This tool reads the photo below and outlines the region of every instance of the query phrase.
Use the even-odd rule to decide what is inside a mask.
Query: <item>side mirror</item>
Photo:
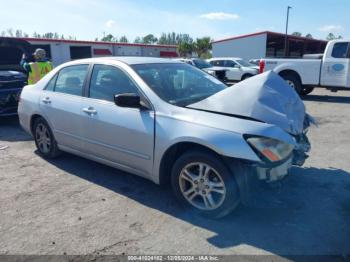
[[[122,107],[134,108],[145,109],[149,109],[149,107],[141,98],[138,94],[132,93],[125,93],[123,94],[119,94],[114,96],[114,101],[117,106]]]

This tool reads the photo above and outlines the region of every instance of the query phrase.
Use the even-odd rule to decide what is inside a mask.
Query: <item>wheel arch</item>
[[[191,150],[201,150],[215,155],[221,159],[224,159],[224,156],[223,156],[213,149],[209,147],[199,143],[190,141],[181,141],[183,142],[178,142],[172,145],[166,150],[161,159],[159,167],[159,184],[162,185],[168,185],[170,182],[170,176],[172,168],[176,160],[183,154]]]
[[[36,113],[32,115],[30,119],[30,130],[32,135],[34,136],[34,129],[33,131],[35,121],[40,118],[44,119],[47,123],[46,119],[40,114]]]
[[[285,77],[283,76],[291,75],[295,76],[300,82],[302,85],[302,79],[299,73],[296,71],[292,69],[285,69],[281,71],[278,74],[283,78]]]

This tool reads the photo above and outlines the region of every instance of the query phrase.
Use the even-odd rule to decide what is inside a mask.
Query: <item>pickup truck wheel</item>
[[[290,87],[291,87],[300,95],[303,88],[301,83],[297,76],[296,76],[292,74],[287,74],[282,76],[286,81]]]
[[[171,179],[171,184],[175,195],[186,207],[191,207],[194,212],[206,217],[215,218],[220,218],[230,213],[237,207],[240,202],[239,192],[237,184],[234,176],[226,166],[223,161],[214,154],[208,152],[195,150],[188,152],[181,156],[175,163],[172,170]]]
[[[310,94],[314,89],[314,87],[312,86],[306,86],[304,87],[303,87],[300,93],[300,95],[304,96]]]

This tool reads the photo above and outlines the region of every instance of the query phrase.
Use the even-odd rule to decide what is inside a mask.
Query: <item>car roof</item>
[[[117,57],[109,57],[91,58],[75,60],[67,64],[78,64],[86,62],[91,63],[101,63],[117,61],[122,62],[129,65],[142,64],[163,63],[179,63],[179,61],[177,61],[170,59],[165,58],[147,57],[140,57],[124,56],[121,56]]]

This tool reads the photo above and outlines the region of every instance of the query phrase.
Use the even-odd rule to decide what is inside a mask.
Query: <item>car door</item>
[[[240,66],[235,62],[231,60],[225,60],[224,63],[224,67],[226,67],[229,69],[226,73],[226,77],[230,80],[236,81],[240,81],[242,77],[242,72]]]
[[[153,166],[154,134],[154,110],[142,110],[134,108],[118,107],[114,102],[114,96],[118,94],[130,93],[134,93],[142,95],[136,84],[127,73],[117,67],[109,65],[96,64],[93,69],[90,82],[88,93],[82,104],[81,110],[84,115],[84,134],[86,146],[88,152],[98,158],[113,162],[123,168],[131,168],[145,175],[151,174]]]
[[[329,56],[325,59],[322,67],[321,76],[321,85],[327,86],[350,87],[350,46],[349,42],[338,42],[334,44],[330,57]]]
[[[82,140],[82,120],[81,107],[83,88],[86,81],[89,65],[76,65],[63,68],[49,81],[40,98],[40,108],[51,127],[55,137],[59,145],[80,151],[84,149],[84,146]]]

